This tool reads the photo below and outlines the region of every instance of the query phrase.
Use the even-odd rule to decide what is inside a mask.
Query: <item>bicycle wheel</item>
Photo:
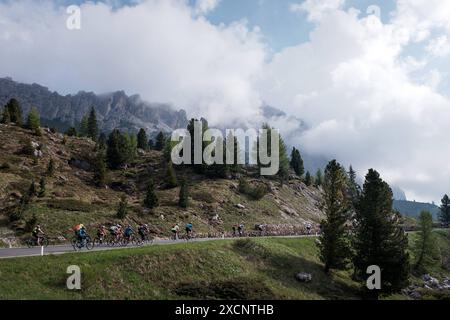
[[[73,239],[72,241],[72,245],[75,251],[78,251],[80,249],[80,245],[78,239]]]
[[[49,243],[49,242],[48,238],[43,238],[41,241],[41,245],[45,247],[48,247]]]
[[[32,239],[28,239],[26,242],[26,244],[28,248],[32,248],[34,245],[34,243]]]
[[[94,243],[91,239],[90,237],[87,237],[85,240],[86,249],[88,250],[92,250],[94,247]]]

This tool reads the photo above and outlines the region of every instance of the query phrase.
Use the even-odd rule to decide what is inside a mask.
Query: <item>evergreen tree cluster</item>
[[[303,176],[305,172],[304,167],[303,160],[301,156],[300,151],[294,147],[291,153],[291,157],[290,164],[291,167],[295,172],[297,176],[301,177]]]
[[[439,219],[443,226],[449,227],[450,225],[450,200],[448,195],[446,194],[442,197],[440,209]]]
[[[117,169],[130,161],[134,158],[136,154],[137,144],[136,137],[128,135],[128,133],[122,133],[120,130],[116,129],[109,134],[107,142],[106,159],[108,164],[111,169]]]
[[[12,97],[4,107],[2,113],[1,123],[14,123],[20,126],[23,122],[22,117],[22,109],[20,104],[18,100]]]
[[[40,116],[38,111],[36,107],[31,108],[26,120],[26,124],[23,124],[23,113],[22,108],[18,100],[12,97],[8,102],[3,108],[1,114],[0,123],[8,124],[11,123],[15,123],[16,125],[23,126],[28,129],[33,130],[36,135],[41,135],[40,126]]]
[[[355,279],[361,280],[364,297],[376,299],[382,294],[389,294],[398,292],[408,284],[410,268],[410,260],[408,252],[408,239],[401,226],[401,216],[392,210],[392,192],[388,184],[382,180],[377,171],[370,169],[367,175],[361,192],[356,202],[348,192],[350,180],[355,180],[356,174],[352,173],[353,178],[348,176],[342,166],[333,160],[327,166],[323,183],[326,220],[322,222],[322,233],[319,246],[321,259],[324,263],[326,273],[333,269],[343,269],[353,265]],[[380,267],[381,273],[381,290],[369,290],[366,286],[366,282],[369,276],[367,272],[368,267],[374,265]],[[352,217],[353,225],[349,224]],[[351,212],[356,213],[352,216]]]

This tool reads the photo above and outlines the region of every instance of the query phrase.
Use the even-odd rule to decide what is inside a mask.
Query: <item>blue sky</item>
[[[221,0],[217,7],[205,16],[209,21],[217,25],[222,23],[229,24],[235,21],[246,20],[251,28],[257,26],[260,28],[265,40],[273,51],[276,52],[286,47],[293,46],[308,40],[310,31],[312,31],[314,26],[308,21],[306,13],[294,12],[290,12],[290,5],[296,3],[300,3],[304,0]],[[381,17],[383,22],[387,22],[391,13],[395,8],[395,0],[346,0],[346,8],[354,7],[359,10],[364,14],[369,6],[374,5],[379,6],[381,10]],[[131,5],[139,0],[109,0],[114,3],[119,7],[123,5]],[[64,5],[79,4],[87,1],[84,0],[57,0],[56,2]],[[186,0],[193,7],[198,0]],[[106,2],[96,0],[92,2]]]
[[[227,24],[237,20],[246,19],[250,26],[259,26],[267,42],[274,51],[278,51],[285,47],[296,45],[308,40],[310,31],[313,29],[313,25],[307,21],[306,13],[290,12],[290,5],[294,3],[300,3],[303,1],[297,0],[222,0],[216,9],[207,15],[208,20],[216,24],[225,23]],[[382,20],[386,21],[389,17],[389,13],[396,8],[394,0],[349,0],[346,7],[354,7],[365,13],[370,4],[379,6],[381,10]],[[190,3],[195,3],[195,0],[190,0]]]

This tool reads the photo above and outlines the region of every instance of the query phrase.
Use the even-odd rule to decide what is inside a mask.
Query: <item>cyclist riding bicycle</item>
[[[87,236],[87,231],[84,225],[83,224],[79,224],[74,227],[75,236],[79,241],[83,241]]]
[[[232,236],[235,237],[236,235],[237,225],[233,225],[232,228]]]
[[[112,225],[109,230],[112,237],[117,240],[118,239],[121,237],[121,233],[122,233],[120,224],[116,224],[118,225]]]
[[[130,240],[131,237],[134,232],[133,228],[129,225],[128,225],[124,232],[124,237],[128,240]]]
[[[239,223],[238,230],[239,237],[242,237],[243,236],[244,224],[241,223],[240,225]]]
[[[37,245],[39,245],[43,236],[45,235],[40,226],[41,225],[37,225],[33,230],[32,232],[32,236],[36,242]]]
[[[102,227],[101,225],[97,231],[97,236],[100,240],[104,240],[105,236],[106,238],[107,232],[106,226],[102,225]]]
[[[188,237],[192,237],[193,226],[192,223],[188,223],[188,225],[187,223],[185,227],[186,233],[186,234]]]
[[[306,226],[307,234],[310,235],[311,233],[311,229],[312,227],[310,223],[309,222]]]
[[[138,228],[138,232],[142,240],[144,241],[146,237],[149,232],[149,228],[147,224],[140,224]]]
[[[176,225],[173,226],[171,230],[172,234],[173,234],[173,238],[174,240],[178,240],[179,227],[177,223]]]

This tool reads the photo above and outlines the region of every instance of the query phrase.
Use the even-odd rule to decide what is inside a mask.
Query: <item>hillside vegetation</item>
[[[352,281],[352,270],[344,271],[335,271],[327,276],[323,271],[323,265],[318,258],[318,251],[314,238],[257,238],[251,240],[247,239],[186,243],[130,249],[39,257],[8,259],[0,262],[0,299],[359,299],[359,283]],[[67,276],[66,269],[70,265],[79,265],[82,273],[82,291],[70,291],[65,288]],[[437,241],[443,257],[448,259],[450,252],[449,231],[436,231]],[[431,269],[431,274],[441,280],[450,276],[450,270],[442,259],[437,259]],[[422,296],[426,299],[443,298],[448,297],[448,291],[437,291],[422,289]],[[308,283],[300,283],[294,278],[297,272],[306,272],[312,274],[312,281]],[[410,299],[405,295],[399,294],[383,298],[391,299]],[[422,285],[421,276],[412,277],[411,284]],[[410,234],[410,246],[415,236]]]
[[[178,223],[182,225],[189,221],[193,223],[197,232],[214,234],[230,230],[232,224],[244,222],[249,230],[255,224],[286,224],[291,225],[302,224],[306,222],[319,223],[323,217],[319,204],[321,197],[321,190],[313,186],[308,187],[299,179],[295,177],[282,186],[277,181],[248,177],[250,185],[265,184],[269,192],[262,199],[256,200],[238,191],[238,176],[233,179],[212,179],[196,174],[187,168],[175,170],[179,180],[186,178],[189,184],[189,208],[183,209],[178,206],[179,188],[165,189],[166,170],[162,152],[153,150],[143,151],[130,163],[126,169],[108,170],[106,187],[100,188],[93,183],[95,154],[95,143],[87,138],[69,137],[43,128],[41,137],[34,135],[32,131],[17,126],[0,124],[0,244],[12,239],[14,244],[18,242],[26,229],[26,223],[35,215],[39,223],[52,238],[71,235],[68,230],[75,224],[84,223],[92,233],[98,225],[119,222],[136,224],[140,222],[150,223],[154,235],[165,237],[173,224]],[[39,189],[40,178],[45,177],[46,187],[45,196],[34,198],[20,219],[11,223],[9,217],[23,195],[27,192],[33,180]],[[157,188],[156,192],[159,199],[159,207],[151,210],[145,209],[142,205],[149,179],[154,179]],[[127,199],[129,208],[127,217],[121,221],[116,218],[116,212],[120,199],[124,194]],[[39,151],[38,156],[26,155],[22,149],[30,143],[34,144]],[[46,174],[50,160],[54,161],[55,171],[53,175]]]

